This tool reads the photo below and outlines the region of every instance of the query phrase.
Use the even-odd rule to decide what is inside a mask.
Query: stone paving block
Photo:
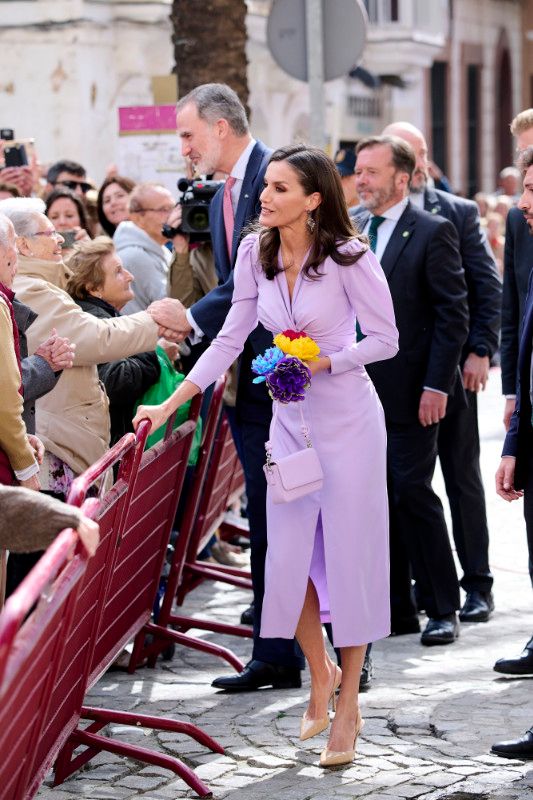
[[[215,761],[203,764],[202,764],[194,768],[196,775],[202,780],[206,782],[214,780],[235,770],[235,764],[220,763]]]
[[[86,795],[85,796],[89,798],[95,798],[95,800],[130,800],[130,798],[139,797],[141,796],[140,792],[114,785],[107,787],[103,786],[97,787]]]
[[[115,785],[117,786],[140,791],[142,790],[146,791],[160,786],[166,781],[160,776],[141,776],[138,772],[137,774],[129,776],[118,781]]]
[[[108,764],[110,765],[103,765],[93,768],[85,770],[85,774],[90,780],[107,781],[113,781],[130,773],[130,765]],[[168,769],[165,774],[168,776]]]
[[[451,774],[450,772],[436,772],[426,776],[418,777],[417,776],[416,783],[427,786],[438,787],[446,787],[458,782],[462,779],[460,776]]]

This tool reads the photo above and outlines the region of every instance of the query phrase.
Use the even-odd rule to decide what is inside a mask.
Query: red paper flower
[[[292,341],[300,338],[304,338],[308,336],[307,335],[306,333],[302,331],[297,331],[291,330],[290,329],[282,332],[282,335],[286,336],[288,338]]]

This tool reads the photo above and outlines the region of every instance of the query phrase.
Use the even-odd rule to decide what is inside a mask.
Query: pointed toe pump
[[[352,763],[355,757],[357,739],[365,723],[359,712],[354,735],[354,742],[353,749],[345,751],[336,751],[330,750],[326,747],[322,752],[320,758],[320,766],[327,768],[344,765]]]
[[[330,721],[328,712],[323,718],[317,719],[310,719],[305,712],[301,719],[300,730],[300,740],[304,741],[317,735],[328,728]],[[334,712],[336,707],[336,691],[340,685],[342,676],[341,670],[336,666],[334,675],[332,688],[328,702],[328,708],[330,701]]]

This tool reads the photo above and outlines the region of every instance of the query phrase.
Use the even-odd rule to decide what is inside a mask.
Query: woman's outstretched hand
[[[151,406],[140,405],[133,420],[133,425],[135,432],[143,419],[150,421],[152,425],[151,432],[153,432],[166,422],[171,413],[166,409],[165,404],[159,404],[161,405]]]

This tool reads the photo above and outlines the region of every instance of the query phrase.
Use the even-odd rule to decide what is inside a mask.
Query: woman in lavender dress
[[[335,646],[341,649],[342,683],[336,714],[320,763],[324,766],[351,762],[362,721],[358,709],[359,677],[367,643],[389,635],[388,503],[386,489],[386,438],[383,409],[363,365],[395,356],[398,337],[387,281],[376,259],[352,227],[346,211],[341,185],[335,166],[321,150],[294,144],[274,152],[266,172],[258,233],[246,236],[240,246],[235,268],[233,304],[220,333],[180,387],[162,406],[139,408],[134,424],[147,417],[158,428],[179,405],[211,384],[235,360],[258,320],[274,335],[286,329],[304,331],[321,347],[319,360],[309,363],[313,380],[303,403],[280,404],[271,435],[274,460],[303,448],[300,405],[324,472],[323,489],[289,503],[274,505],[267,492],[268,546],[261,637],[297,638],[311,667],[311,695],[301,725],[300,738],[306,739],[328,728],[328,701],[340,684],[341,672],[326,653],[321,622],[331,621]],[[356,319],[365,338],[357,343],[355,332]]]

